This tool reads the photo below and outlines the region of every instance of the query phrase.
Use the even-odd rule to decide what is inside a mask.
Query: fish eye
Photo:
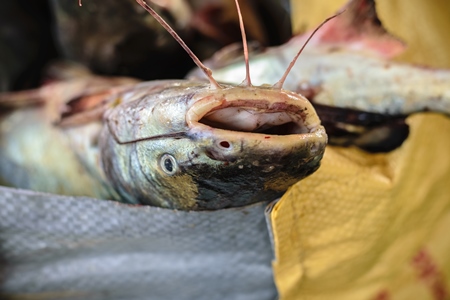
[[[178,164],[173,156],[169,154],[165,154],[161,157],[160,162],[160,166],[163,171],[168,175],[172,175],[176,173]]]

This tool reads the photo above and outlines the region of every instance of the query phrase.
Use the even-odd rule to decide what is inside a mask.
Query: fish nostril
[[[231,147],[230,143],[227,141],[222,141],[218,144],[222,147],[224,148],[228,148],[227,149]]]
[[[310,150],[311,153],[315,153],[318,152],[319,148],[319,144],[315,143],[316,144],[313,144]]]

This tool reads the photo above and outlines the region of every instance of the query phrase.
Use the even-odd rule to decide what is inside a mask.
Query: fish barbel
[[[0,95],[0,105],[14,108],[0,117],[0,179],[6,184],[24,188],[64,194],[82,195],[184,210],[208,210],[239,206],[276,199],[293,184],[317,170],[327,142],[327,136],[311,103],[299,94],[268,85],[253,87],[247,74],[247,84],[239,85],[219,84],[209,75],[210,82],[183,80],[154,81],[141,83],[125,78],[107,78],[92,76],[47,85],[38,90]],[[42,104],[40,106],[16,108],[29,102]],[[151,12],[145,2],[137,0],[139,4]]]

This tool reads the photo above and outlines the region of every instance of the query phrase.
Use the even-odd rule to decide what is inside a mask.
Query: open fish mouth
[[[302,115],[289,111],[282,111],[276,108],[270,107],[269,103],[265,103],[261,101],[236,101],[223,104],[228,107],[217,107],[202,117],[198,122],[214,128],[234,131],[258,133],[272,135],[283,135],[308,133],[309,129],[304,124]],[[275,106],[281,106],[280,103],[276,103]]]
[[[289,135],[306,135],[321,132],[323,128],[320,123],[320,120],[310,102],[302,96],[288,91],[273,90],[268,88],[262,93],[253,93],[251,87],[243,93],[241,88],[235,94],[229,91],[228,94],[223,93],[219,93],[204,97],[193,104],[186,114],[186,121],[191,129],[198,128],[210,130],[212,129],[223,130],[245,133],[252,133],[266,135],[286,136]]]
[[[219,92],[211,96],[207,96],[193,104],[186,114],[186,119],[191,131],[199,138],[212,138],[221,149],[230,151],[230,157],[234,145],[239,146],[242,150],[243,144],[266,151],[270,149],[281,153],[291,151],[295,148],[302,148],[302,151],[308,148],[308,155],[314,155],[323,151],[327,142],[327,136],[318,116],[310,102],[300,95],[287,91],[276,90],[269,88],[254,94],[252,87],[243,92],[241,87],[238,93],[234,94],[231,88],[226,94]],[[228,155],[213,155],[216,159],[225,160]]]

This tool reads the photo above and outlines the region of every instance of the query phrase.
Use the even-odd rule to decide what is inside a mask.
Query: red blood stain
[[[383,290],[381,291],[377,294],[373,300],[387,300],[391,299],[388,291],[387,290]]]
[[[439,300],[443,300],[448,299],[448,293],[443,276],[438,267],[431,256],[423,248],[414,256],[411,262],[413,267],[415,268],[418,273],[419,280],[429,287],[434,299]]]

